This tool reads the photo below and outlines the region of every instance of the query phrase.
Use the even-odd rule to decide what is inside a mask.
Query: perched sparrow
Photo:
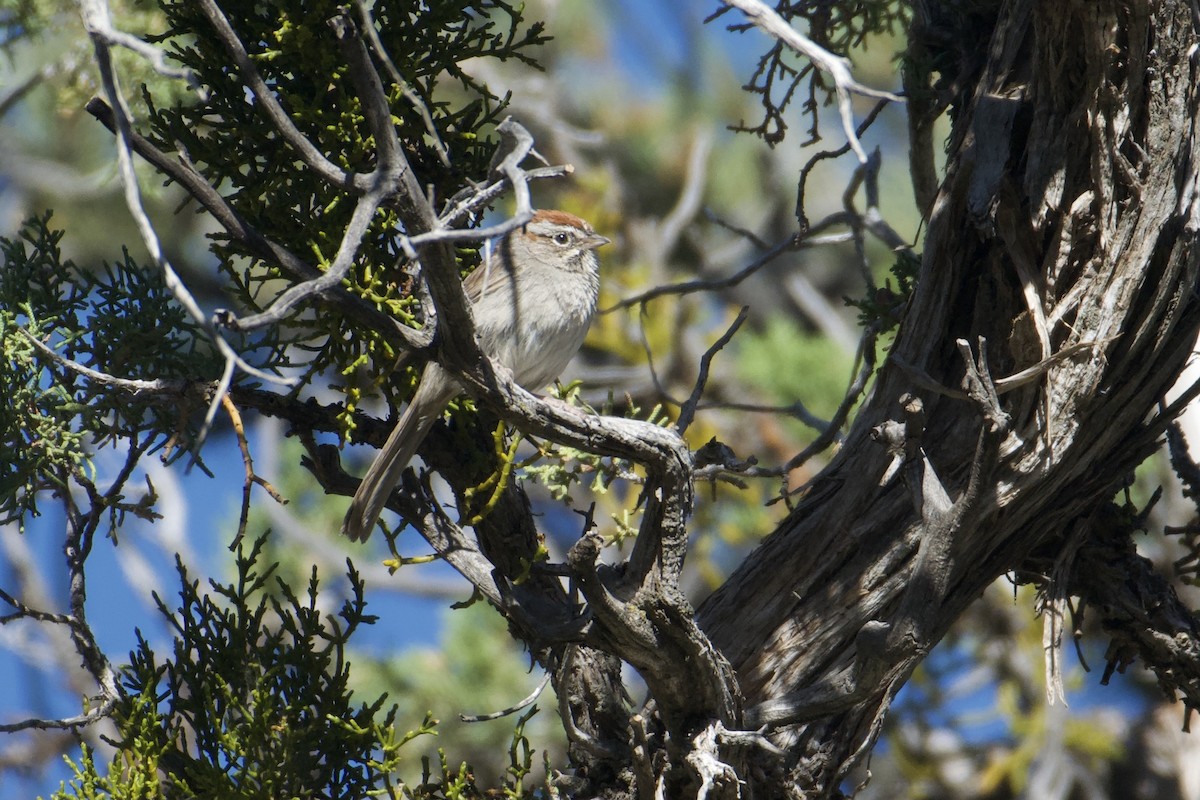
[[[581,346],[598,302],[599,264],[594,249],[609,242],[582,219],[561,211],[538,211],[527,225],[510,233],[497,242],[487,259],[464,280],[464,289],[470,302],[482,351],[510,369],[519,385],[537,390],[558,376]],[[412,399],[358,488],[343,524],[343,533],[354,541],[366,540],[414,452],[450,401],[463,392],[461,386],[435,362],[428,362]]]

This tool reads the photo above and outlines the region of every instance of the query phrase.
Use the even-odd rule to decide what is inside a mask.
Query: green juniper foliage
[[[180,582],[179,606],[173,610],[159,597],[158,606],[175,636],[172,657],[163,659],[141,635],[122,678],[123,697],[114,716],[119,729],[118,756],[104,773],[89,749],[71,766],[76,776],[54,798],[308,798],[365,797],[372,793],[419,798],[482,797],[468,765],[453,766],[444,752],[435,771],[425,762],[423,783],[409,788],[392,778],[405,755],[404,746],[418,736],[436,734],[436,722],[427,716],[416,729],[402,734],[395,727],[396,708],[384,694],[367,703],[354,702],[345,645],[358,629],[377,620],[366,612],[362,581],[352,565],[347,569],[348,595],[336,615],[322,613],[319,603],[322,591],[315,568],[301,596],[259,562],[265,537],[236,554],[236,579],[226,584],[210,581],[205,589],[178,563]],[[532,769],[533,752],[522,732],[527,716],[517,724],[504,783],[506,797],[527,796],[523,784]]]
[[[900,322],[904,306],[915,289],[920,266],[919,258],[905,253],[898,253],[889,270],[891,277],[886,280],[884,285],[873,293],[860,299],[847,298],[846,303],[859,310],[858,319],[859,325],[864,328],[874,326],[878,332],[885,333],[894,330]],[[894,278],[896,283],[894,289],[890,278]]]
[[[50,227],[50,213],[28,220],[15,238],[0,238],[4,267],[0,275],[0,387],[6,402],[0,406],[0,521],[24,520],[26,512],[36,511],[36,490],[66,485],[69,475],[87,480],[90,452],[103,446],[144,451],[161,446],[174,434],[190,402],[203,410],[203,397],[189,397],[185,386],[169,400],[159,394],[134,392],[87,376],[80,366],[122,380],[213,380],[220,370],[196,325],[170,295],[159,272],[138,265],[125,253],[122,260],[89,272],[64,259],[60,246],[64,233]],[[58,355],[56,359],[34,345],[31,336]]]

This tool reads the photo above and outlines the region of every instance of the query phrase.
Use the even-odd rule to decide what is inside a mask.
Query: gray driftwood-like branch
[[[1021,575],[1047,575],[1078,522],[1088,531],[1068,568],[1072,590],[1114,635],[1109,671],[1138,660],[1157,673],[1169,694],[1193,708],[1200,699],[1200,656],[1195,647],[1196,616],[1168,594],[1104,509],[1124,476],[1154,448],[1163,423],[1149,418],[1190,354],[1200,321],[1199,178],[1195,131],[1200,120],[1193,8],[1189,2],[1017,2],[1002,3],[995,19],[974,28],[940,17],[937,4],[917,4],[913,29],[919,49],[962,48],[964,73],[942,76],[957,91],[946,173],[932,205],[920,276],[896,342],[873,391],[835,458],[781,526],[700,609],[701,624],[737,670],[751,722],[776,725],[772,740],[799,755],[789,777],[809,797],[830,797],[868,750],[896,687],[974,598],[1004,572],[1042,565]],[[897,454],[871,441],[905,394],[922,402],[921,463],[937,471],[937,485],[883,479]],[[928,510],[950,502],[953,525]],[[938,569],[931,573],[924,558],[936,541]],[[938,578],[914,603],[913,584]],[[958,343],[985,340],[964,357]]]

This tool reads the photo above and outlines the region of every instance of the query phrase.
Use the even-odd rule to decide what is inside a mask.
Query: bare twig
[[[69,615],[43,611],[33,608],[18,600],[4,590],[0,588],[0,600],[15,608],[15,613],[0,617],[0,624],[6,624],[22,618],[27,618],[48,623],[70,625],[72,621]]]
[[[867,157],[855,131],[850,95],[857,94],[901,103],[904,99],[893,93],[867,87],[857,82],[851,73],[848,59],[837,56],[801,34],[776,12],[760,0],[722,0],[729,5],[737,7],[756,25],[770,35],[805,56],[820,69],[830,74],[834,80],[843,130],[850,145],[861,163],[866,163]]]
[[[534,703],[549,683],[551,676],[547,671],[533,691],[527,696],[512,706],[490,713],[478,715],[459,714],[459,720],[465,723],[474,723],[499,719],[522,710]]]
[[[1062,361],[1084,352],[1101,348],[1118,339],[1118,335],[1104,339],[1082,341],[1063,347],[1038,363],[1003,378],[995,379],[994,384],[997,394],[1003,394],[1030,383],[1046,372],[1053,366]]]
[[[63,551],[66,561],[68,585],[68,613],[38,611],[0,589],[0,599],[15,608],[17,613],[0,618],[0,624],[24,618],[65,626],[83,668],[95,683],[100,693],[98,704],[83,714],[65,719],[29,719],[0,727],[0,732],[11,732],[30,728],[45,729],[74,729],[97,722],[111,714],[122,695],[114,669],[97,641],[87,616],[87,590],[86,563],[92,549],[96,532],[108,511],[119,506],[124,488],[135,467],[149,446],[149,439],[141,443],[135,441],[131,445],[121,469],[106,491],[102,493],[88,480],[80,475],[74,476],[91,502],[86,509],[81,509],[71,491],[61,491],[67,519],[67,533]]]
[[[802,250],[807,248],[845,242],[851,240],[851,234],[840,233],[820,236],[825,230],[851,220],[846,214],[839,212],[828,217],[806,231],[801,232],[772,246],[762,255],[732,275],[722,278],[693,280],[657,286],[636,295],[622,300],[600,311],[605,314],[617,310],[647,303],[662,296],[681,296],[694,293],[718,291],[736,286],[772,262],[785,252]],[[732,228],[727,223],[720,223],[723,227]],[[732,229],[741,234],[741,230]]]
[[[431,114],[422,99],[400,74],[380,40],[369,8],[364,0],[355,0],[355,6],[359,13],[362,29],[366,34],[377,56],[383,63],[396,86],[400,88],[403,95],[420,115],[439,158],[446,167],[451,165],[449,154],[440,137]]]
[[[797,468],[832,444],[841,428],[845,423],[851,409],[861,395],[874,371],[875,363],[875,345],[876,333],[871,327],[863,333],[855,360],[860,365],[845,394],[828,425],[815,441],[786,463],[781,472],[785,474]]]
[[[955,341],[966,368],[963,380],[963,388],[978,407],[988,421],[992,431],[1007,431],[1010,425],[1010,418],[1000,405],[996,384],[992,379],[987,361],[987,341],[981,335],[978,339],[978,355],[973,354],[969,344],[965,339],[960,338]]]
[[[368,231],[370,225],[384,198],[384,190],[372,190],[360,197],[340,241],[338,250],[328,269],[312,279],[289,287],[263,312],[238,318],[228,310],[218,310],[217,317],[224,326],[240,331],[254,330],[284,321],[292,310],[300,304],[314,297],[325,295],[340,286],[349,270]]]
[[[0,724],[0,732],[9,733],[30,729],[46,730],[59,729],[68,729],[72,730],[92,724],[110,716],[116,705],[116,699],[104,698],[100,704],[84,713],[73,717],[58,719],[50,719],[32,718],[19,721],[15,723]]]
[[[1046,359],[1003,378],[991,380],[991,385],[997,395],[1002,395],[1034,381],[1057,363],[1086,351],[1104,347],[1116,338],[1112,337],[1104,340],[1089,340],[1065,346]],[[938,394],[956,399],[971,399],[968,392],[941,384],[925,372],[893,352],[889,359],[891,364],[903,370],[913,381],[919,387]],[[1196,389],[1200,393],[1200,385]]]
[[[743,306],[735,319],[724,333],[702,356],[696,381],[692,392],[688,399],[683,403],[676,425],[681,435],[685,432],[693,420],[700,400],[707,382],[712,360],[716,354],[727,345],[748,317],[749,307]]]
[[[705,291],[714,291],[735,286],[784,253],[799,248],[796,239],[790,238],[780,243],[735,274],[725,278],[710,280],[695,280],[659,286],[620,301],[611,306],[600,311],[605,314],[613,311],[638,305],[643,305],[659,297],[671,295],[683,295]]]
[[[191,68],[171,66],[166,63],[166,55],[164,51],[130,34],[109,25],[94,31],[93,35],[100,35],[108,45],[123,47],[139,55],[148,61],[156,72],[168,78],[185,80],[191,89],[197,89],[199,85],[194,72]]]
[[[248,523],[251,506],[251,492],[254,485],[260,485],[275,502],[282,505],[288,502],[271,484],[255,472],[253,460],[247,440],[240,412],[230,397],[226,395],[221,402],[230,419],[242,457],[245,474],[242,490],[239,518],[236,534],[229,548],[231,552],[236,552],[244,537]]]
[[[766,250],[772,246],[752,231],[746,228],[738,226],[720,216],[711,209],[705,207],[704,212],[705,218],[711,222],[747,240],[760,250]]]
[[[848,142],[840,147],[830,150],[821,151],[810,157],[801,170],[797,186],[796,204],[794,213],[802,230],[807,230],[808,224],[807,215],[805,211],[805,197],[808,179],[813,169],[822,161],[837,158],[850,151],[850,144]],[[880,100],[867,115],[855,131],[857,136],[861,137],[874,122],[878,115],[887,105],[887,101]]]
[[[818,330],[836,344],[848,355],[853,354],[857,347],[859,338],[858,328],[846,319],[842,311],[802,272],[797,270],[788,275],[782,287],[791,301]]]
[[[1052,572],[1039,595],[1038,610],[1043,617],[1043,631],[1042,644],[1044,659],[1046,701],[1051,707],[1061,700],[1062,706],[1067,706],[1062,664],[1062,639],[1063,625],[1069,603],[1070,574],[1075,565],[1076,556],[1090,534],[1090,526],[1081,521],[1077,521],[1056,558]]]
[[[655,226],[653,240],[646,257],[652,264],[661,265],[677,244],[686,226],[700,210],[707,173],[706,167],[712,144],[712,136],[704,131],[693,134],[689,147],[684,179],[674,206]]]
[[[32,73],[24,79],[9,87],[0,95],[0,116],[4,115],[29,92],[43,82],[49,79],[59,68],[58,63],[52,63]]]
[[[502,194],[509,185],[507,178],[501,178],[480,186],[460,192],[450,199],[439,216],[442,225],[448,228],[458,225],[462,217],[489,204]],[[523,179],[530,180],[561,177],[573,173],[574,168],[569,164],[527,169],[523,170]]]
[[[863,226],[893,252],[902,254],[917,260],[917,255],[912,249],[909,243],[895,231],[882,215],[879,209],[879,174],[882,164],[881,152],[877,147],[866,162],[858,167],[855,172],[855,180],[861,179],[865,192],[867,210],[860,216],[857,212],[853,203],[853,192],[847,192],[844,203],[847,211],[861,220]]]
[[[101,384],[132,394],[148,393],[177,395],[186,393],[190,388],[203,385],[181,379],[159,379],[149,380],[120,378],[90,368],[64,356],[44,343],[23,327],[17,327],[18,331],[28,339],[41,353],[66,369]]]
[[[789,416],[820,432],[827,430],[831,423],[809,411],[802,401],[798,400],[786,406],[722,401],[703,402],[697,407],[701,410],[716,410],[716,409],[775,415],[784,415]],[[840,434],[835,441],[840,440]]]
[[[519,165],[533,149],[533,136],[523,127],[508,117],[496,129],[501,136],[501,144],[493,158],[490,172],[491,176],[504,175],[513,189],[517,208],[514,217],[523,219],[522,225],[533,215],[527,182]]]
[[[7,579],[16,581],[24,600],[18,600],[9,592],[0,590],[0,600],[15,609],[15,613],[0,616],[0,627],[25,619],[58,627],[43,633],[44,646],[35,650],[24,648],[15,640],[6,636],[3,645],[14,653],[26,650],[21,656],[41,669],[56,669],[77,659],[78,655],[70,629],[73,622],[71,615],[45,611],[54,604],[46,575],[37,568],[27,537],[20,535],[14,523],[0,531],[0,544],[6,564]],[[107,716],[113,707],[109,702],[103,701],[80,715],[61,719],[30,718],[0,725],[0,732],[14,732],[27,729],[76,731]],[[89,696],[95,691],[95,678],[88,672],[71,670],[66,672],[67,691],[74,696]],[[90,740],[96,737],[85,734]]]
[[[114,111],[118,142],[118,166],[125,192],[126,203],[152,260],[162,273],[167,287],[192,318],[204,328],[225,359],[224,370],[194,446],[197,450],[204,440],[215,416],[221,398],[228,391],[235,369],[239,368],[260,379],[275,383],[290,384],[295,382],[263,371],[248,364],[229,344],[206,316],[164,255],[158,236],[143,207],[129,141],[131,133],[129,112],[119,88],[107,42],[113,29],[106,0],[81,0],[85,26],[91,37],[102,84]]]
[[[326,182],[341,187],[353,186],[363,191],[369,188],[370,180],[365,176],[348,173],[332,162],[297,128],[291,118],[280,104],[276,95],[262,78],[240,39],[214,0],[197,0],[197,5],[214,29],[242,76],[243,81],[256,98],[256,106],[261,109],[271,124],[296,151],[304,163]]]

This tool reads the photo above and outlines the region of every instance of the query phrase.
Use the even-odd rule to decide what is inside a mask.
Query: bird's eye
[[[564,232],[559,232],[554,234],[552,238],[555,243],[561,246],[567,245],[570,241],[570,236]]]

